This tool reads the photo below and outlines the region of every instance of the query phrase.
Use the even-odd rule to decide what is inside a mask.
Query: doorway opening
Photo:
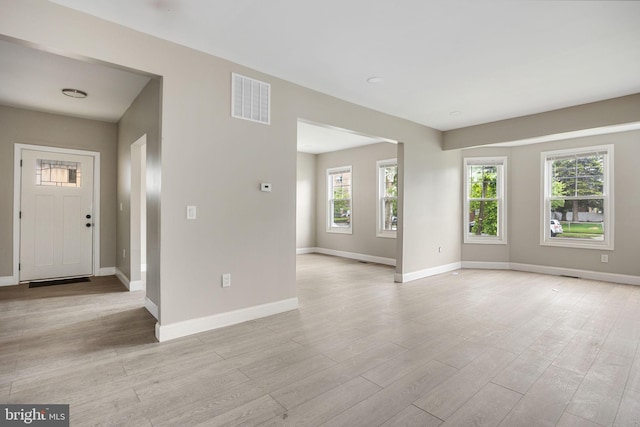
[[[297,133],[296,254],[318,253],[354,259],[360,261],[395,266],[398,249],[396,234],[398,219],[397,203],[399,142],[385,138],[366,135],[349,130],[298,119]],[[384,193],[391,186],[395,187],[393,193]],[[379,178],[392,176],[385,181]]]

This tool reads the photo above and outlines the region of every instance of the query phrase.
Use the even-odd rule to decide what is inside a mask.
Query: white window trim
[[[353,191],[354,188],[353,183],[353,174],[352,165],[330,168],[326,169],[326,204],[327,226],[326,230],[328,233],[347,234],[352,234],[353,226],[353,204],[354,206],[353,199],[354,196]],[[332,215],[333,215],[331,202],[332,198],[331,191],[332,186],[331,179],[332,174],[341,171],[348,171],[351,175],[351,192],[350,215],[351,219],[348,227],[333,227]]]
[[[614,154],[614,144],[596,146],[589,146],[573,149],[549,151],[541,153],[541,174],[542,178],[541,191],[541,205],[542,211],[541,215],[542,221],[540,233],[540,245],[547,246],[603,250],[614,250],[614,179],[614,164],[613,160]],[[547,196],[550,192],[549,186],[551,185],[547,157],[588,153],[596,151],[607,151],[604,162],[604,173],[605,179],[603,193],[604,225],[604,241],[585,241],[584,239],[554,238],[550,237],[550,200]]]
[[[384,181],[381,173],[382,167],[393,166],[398,166],[397,158],[381,160],[376,162],[377,195],[376,224],[376,237],[387,238],[397,238],[397,230],[383,230],[382,226],[383,218],[383,205],[382,196],[384,193]]]
[[[507,193],[506,189],[507,163],[507,156],[500,156],[498,157],[472,157],[464,158],[464,196],[463,221],[463,235],[465,244],[499,244],[503,245],[508,243],[507,236]],[[469,234],[469,190],[468,186],[469,182],[468,169],[469,165],[501,165],[501,171],[497,177],[498,221],[498,236],[473,236]]]

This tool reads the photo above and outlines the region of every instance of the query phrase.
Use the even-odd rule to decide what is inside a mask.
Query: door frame
[[[143,245],[142,236],[142,231],[144,231],[144,246],[146,249],[146,236],[147,234],[145,218],[143,230],[142,211],[144,202],[144,211],[146,214],[146,159],[147,135],[146,133],[130,145],[130,202],[129,253],[130,257],[129,274],[129,290],[132,291],[145,289],[146,283],[142,276],[143,271],[146,272],[146,256],[144,262],[144,271],[142,261],[142,250]],[[144,173],[145,179],[141,179]],[[145,184],[143,187],[143,180]]]
[[[22,188],[21,181],[21,168],[20,163],[23,150],[30,150],[56,153],[82,155],[93,157],[94,163],[93,206],[93,254],[92,267],[94,276],[100,275],[100,152],[91,151],[20,143],[15,142],[14,145],[14,212],[13,233],[13,273],[12,284],[20,284],[19,268],[20,256],[20,214],[21,192]]]

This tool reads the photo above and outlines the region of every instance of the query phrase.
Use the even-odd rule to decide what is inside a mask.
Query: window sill
[[[614,249],[613,244],[606,242],[594,242],[590,243],[575,241],[576,240],[568,241],[563,241],[547,240],[540,243],[541,246],[558,247],[566,248],[581,249],[600,250],[604,250],[613,251]]]
[[[382,238],[386,238],[395,239],[397,234],[398,233],[394,231],[392,232],[386,231],[388,232],[378,232],[376,235],[376,237]]]
[[[348,228],[329,228],[325,231],[328,233],[339,234],[352,234],[352,228],[350,227]]]
[[[494,238],[496,239],[486,238],[465,238],[463,243],[466,244],[470,244],[493,245],[505,245],[508,243],[506,239],[502,239]]]

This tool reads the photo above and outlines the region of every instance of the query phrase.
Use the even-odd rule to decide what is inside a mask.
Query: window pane
[[[386,198],[382,200],[383,217],[382,224],[382,231],[397,231],[397,198]]]
[[[495,165],[489,168],[485,169],[485,173],[483,179],[484,193],[483,197],[488,198],[495,198],[497,193],[497,174]]]
[[[581,177],[576,180],[576,196],[595,195],[603,195],[603,191],[604,185],[602,176],[593,176],[591,177]]]
[[[332,226],[337,227],[350,227],[351,215],[351,200],[332,200]]]
[[[384,179],[384,192],[383,197],[397,197],[397,166],[387,166],[383,167]]]
[[[36,185],[43,186],[74,187],[81,187],[81,178],[80,163],[76,162],[38,159],[36,162]]]
[[[592,200],[582,200],[555,200],[551,201],[551,209],[550,216],[551,220],[550,229],[551,237],[560,239],[567,238],[581,239],[597,241],[604,241],[604,199]]]
[[[571,178],[575,177],[576,169],[575,158],[568,159],[564,159],[558,160],[553,161],[552,168],[552,173],[554,177],[561,178]]]
[[[558,196],[563,195],[576,197],[586,195],[603,195],[604,187],[604,155],[600,154],[593,154],[586,156],[581,156],[577,155],[571,158],[566,158],[553,160],[552,165],[552,195]]]
[[[498,236],[498,201],[471,201],[469,204],[469,234],[477,236]]]
[[[576,191],[576,179],[573,177],[557,177],[552,182],[552,196],[573,196]]]
[[[351,199],[351,172],[343,172],[341,173],[332,174],[332,193],[334,199]]]
[[[604,157],[602,154],[595,154],[587,156],[578,156],[576,160],[576,174],[579,176],[589,176],[602,175],[603,171]]]
[[[469,191],[468,198],[495,198],[497,194],[497,167],[491,165],[487,166],[479,165],[469,166]]]

